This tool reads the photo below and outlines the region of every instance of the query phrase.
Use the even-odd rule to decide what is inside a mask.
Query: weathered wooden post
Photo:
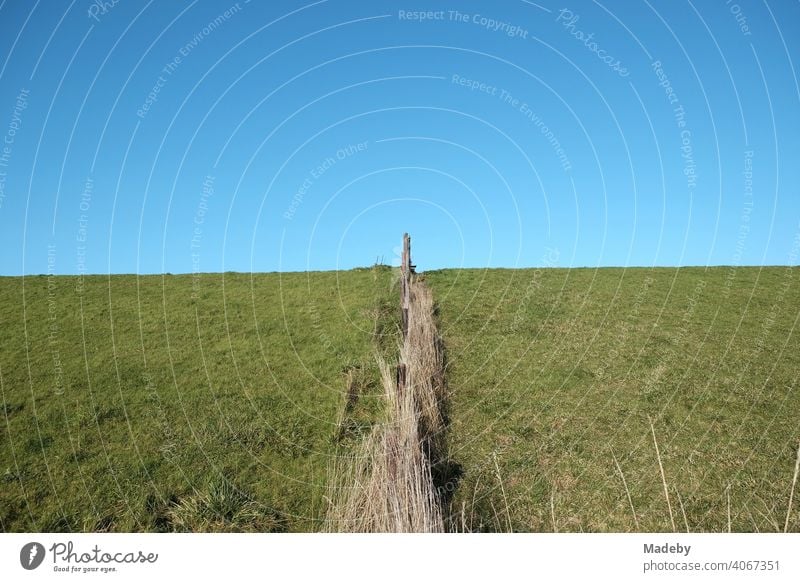
[[[406,367],[405,363],[398,363],[397,372],[397,386],[398,394],[402,394],[405,390],[406,382]]]
[[[408,333],[408,312],[410,304],[410,275],[411,271],[410,248],[410,238],[407,232],[403,234],[403,242],[401,262],[401,322],[404,341]]]
[[[414,267],[411,262],[410,237],[407,232],[403,234],[403,241],[401,263],[401,324],[404,342],[408,336],[409,318],[410,298],[411,292],[410,285],[411,277]],[[406,371],[406,365],[401,362],[397,368],[397,389],[401,395],[405,389],[407,376]]]

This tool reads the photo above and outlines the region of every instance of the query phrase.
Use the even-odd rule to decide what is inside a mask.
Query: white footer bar
[[[643,580],[731,580],[800,581],[800,534],[458,534],[430,535],[258,534],[1,534],[0,539],[0,571],[4,580],[181,580],[193,575],[216,580],[242,576],[271,580],[323,578],[327,581],[464,579],[502,580],[510,578],[536,580],[582,579]]]

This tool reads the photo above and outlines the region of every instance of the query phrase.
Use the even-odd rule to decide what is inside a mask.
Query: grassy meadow
[[[325,273],[123,276],[0,278],[0,529],[10,531],[318,531],[325,513],[327,473],[332,458],[357,442],[379,415],[369,396],[380,391],[376,352],[397,358],[397,291],[390,268]],[[447,492],[454,527],[478,531],[673,531],[765,531],[783,530],[800,431],[800,341],[795,330],[800,309],[800,270],[783,268],[443,270],[423,274],[433,292],[447,356],[449,469],[437,484]],[[789,531],[800,531],[800,509],[789,520]]]
[[[440,325],[447,348],[451,409],[450,446],[452,458],[464,468],[453,498],[453,509],[464,514],[468,529],[496,531],[673,531],[722,531],[783,531],[800,435],[800,337],[796,329],[800,312],[800,269],[759,268],[652,269],[445,270],[425,274],[440,307]],[[795,504],[788,530],[800,532],[800,511]],[[655,431],[664,479],[654,444]]]
[[[325,510],[326,471],[331,457],[346,434],[355,434],[371,420],[363,411],[336,425],[348,383],[373,381],[376,312],[384,308],[390,294],[391,272],[387,269],[365,269],[342,273],[170,276],[91,276],[80,281],[77,277],[0,278],[0,377],[2,384],[0,419],[0,527],[5,531],[316,531]]]

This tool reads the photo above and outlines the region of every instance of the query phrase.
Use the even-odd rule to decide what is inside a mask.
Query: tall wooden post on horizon
[[[408,336],[409,318],[409,314],[411,291],[411,275],[414,271],[414,266],[411,262],[410,236],[404,232],[403,239],[401,262],[401,324],[404,342]],[[397,371],[397,388],[400,393],[404,391],[406,383],[406,368],[405,364],[401,362],[398,366]]]
[[[408,312],[410,304],[410,288],[411,262],[410,237],[408,233],[404,233],[403,238],[401,265],[401,323],[404,341],[407,336],[408,330]]]

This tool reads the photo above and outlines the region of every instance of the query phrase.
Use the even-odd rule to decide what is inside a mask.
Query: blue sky
[[[287,2],[32,2],[7,0],[0,5],[0,245],[0,275],[47,273],[134,273],[348,269],[381,261],[392,264],[404,230],[412,234],[415,260],[422,270],[449,267],[751,265],[796,263],[795,239],[800,233],[800,91],[795,66],[800,63],[800,5],[796,2],[577,2]]]

